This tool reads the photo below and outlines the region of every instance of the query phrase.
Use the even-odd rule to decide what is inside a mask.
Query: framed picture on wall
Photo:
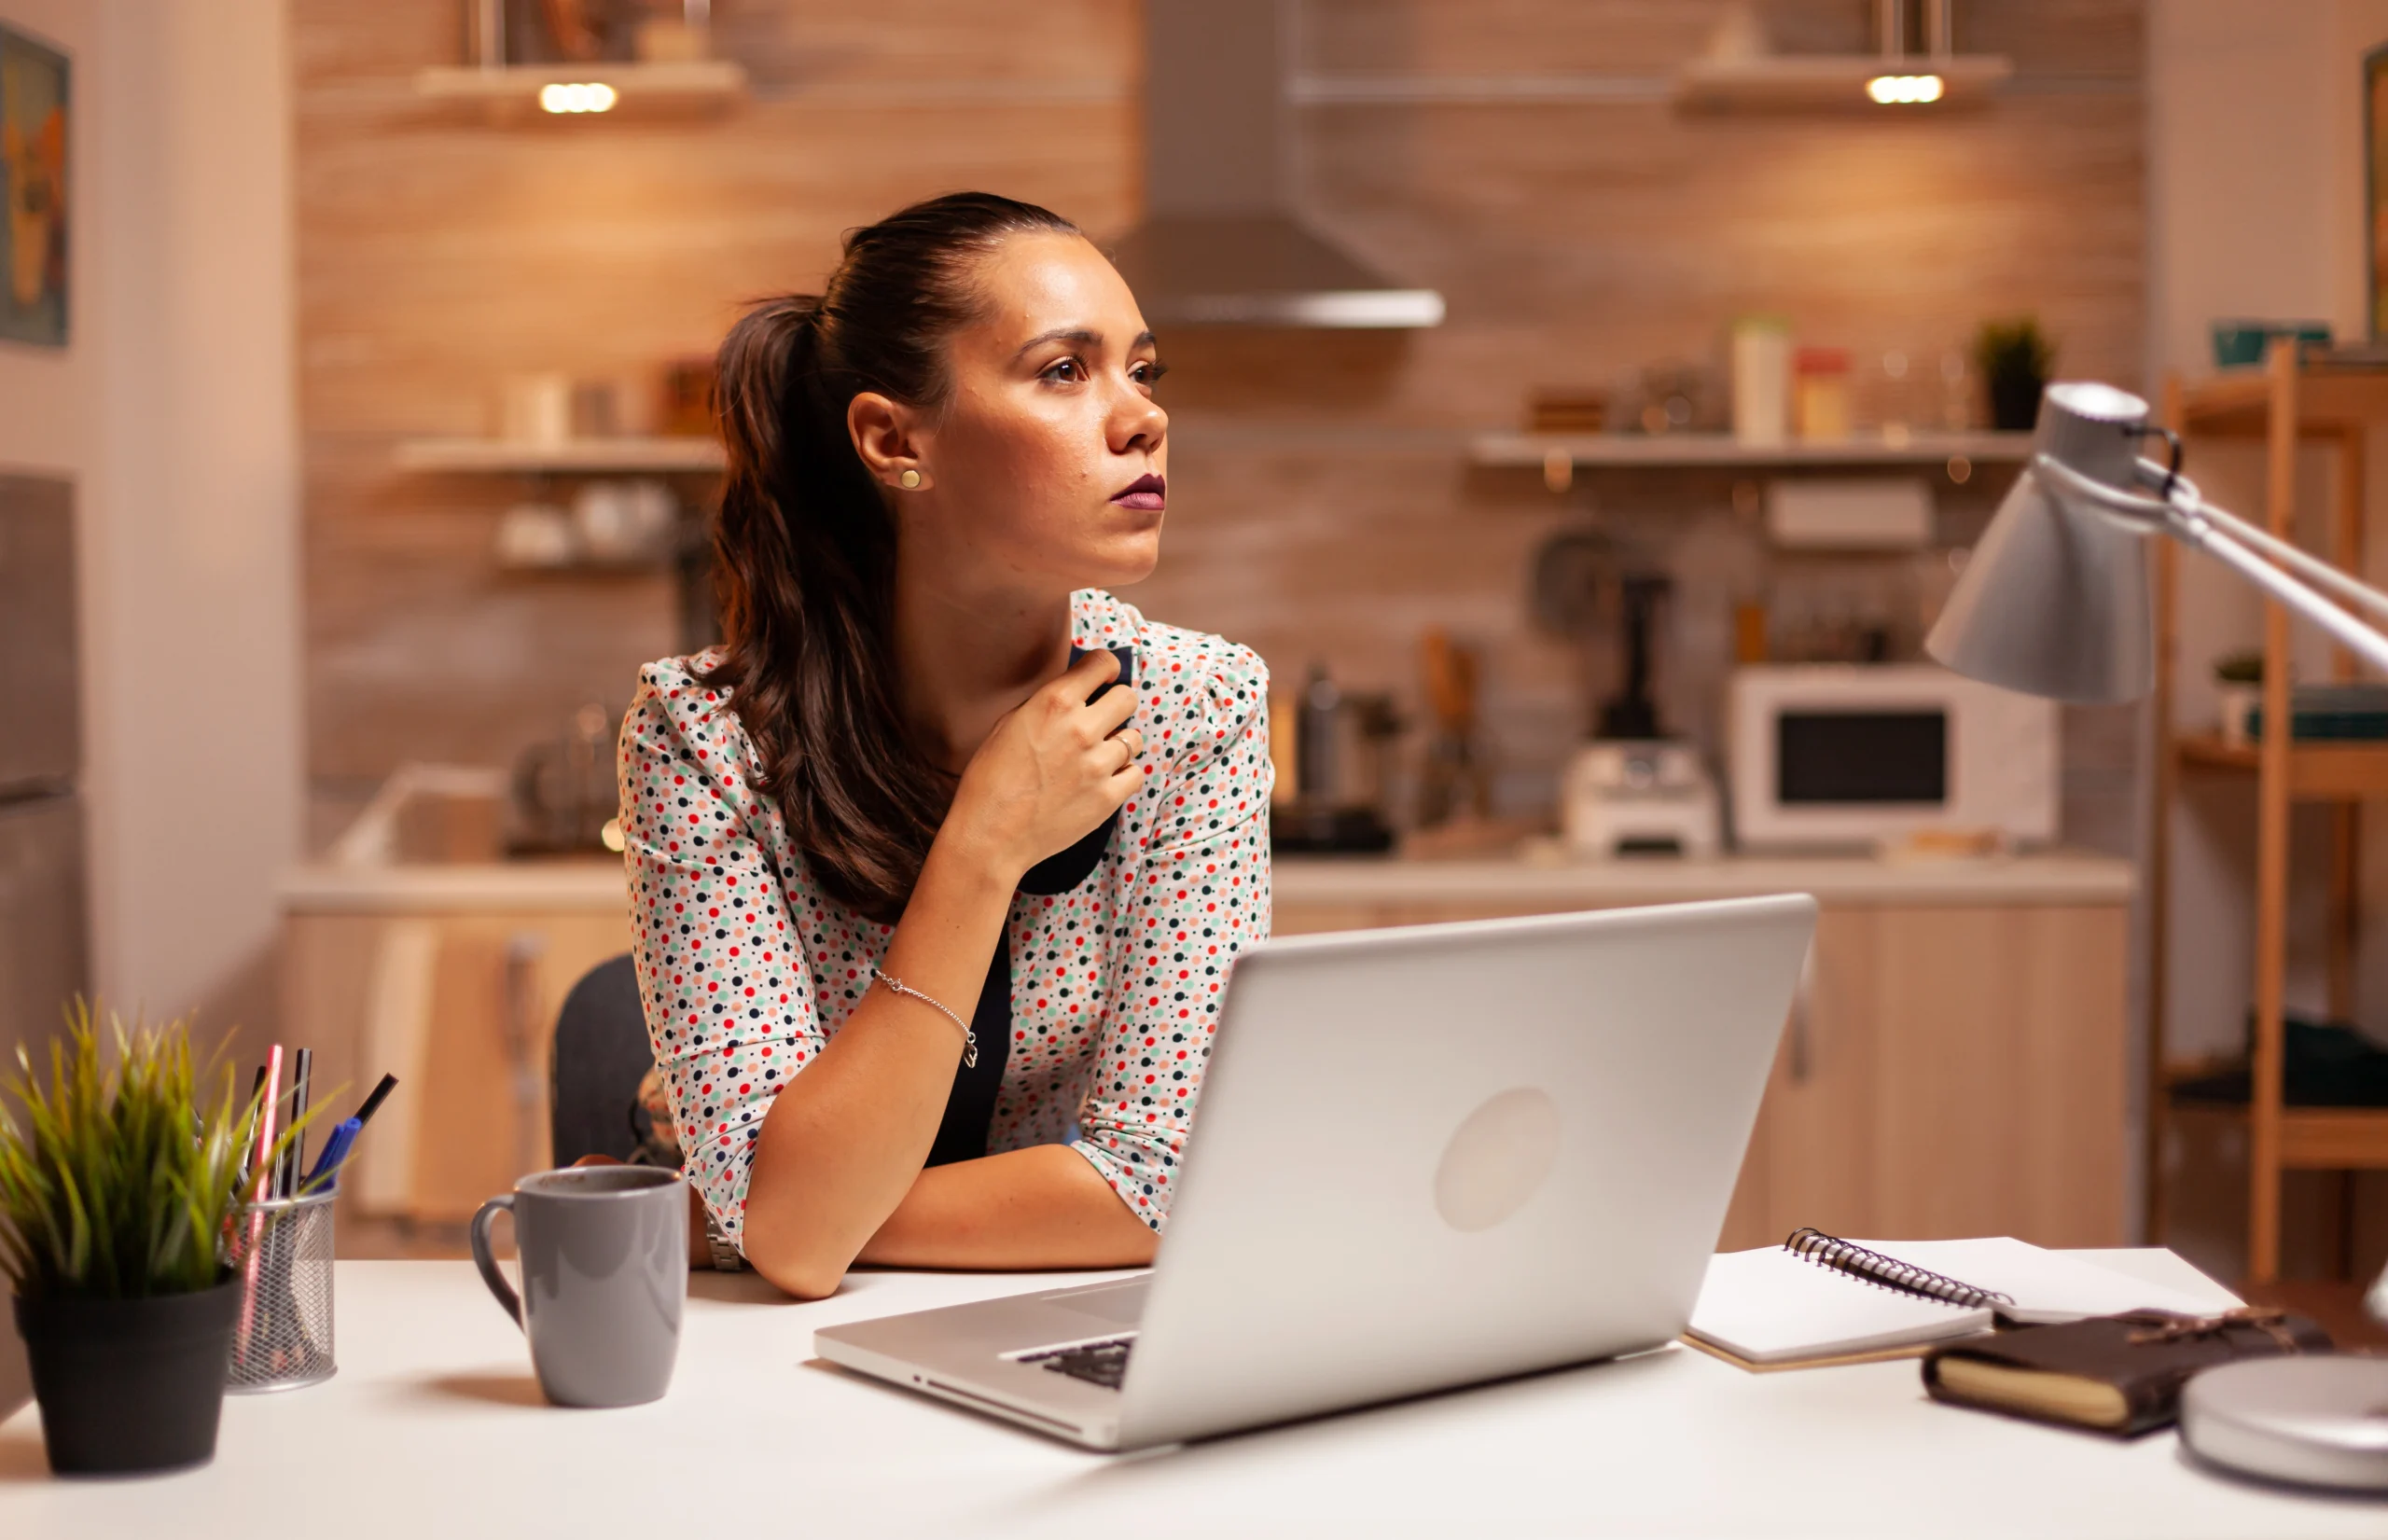
[[[67,164],[70,104],[68,59],[62,52],[0,24],[0,169],[5,169],[5,197],[0,197],[0,339],[62,349],[67,342],[69,212]]]
[[[2372,340],[2388,341],[2388,46],[2370,51],[2365,58],[2364,102],[2366,146],[2366,182],[2367,302]]]

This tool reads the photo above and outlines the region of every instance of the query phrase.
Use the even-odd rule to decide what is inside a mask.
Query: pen
[[[284,1049],[280,1044],[269,1047],[258,1103],[257,1139],[251,1163],[252,1180],[257,1185],[250,1199],[253,1203],[272,1197],[271,1185],[274,1172],[271,1158],[280,1094]],[[237,1352],[245,1353],[254,1328],[260,1249],[266,1216],[253,1209],[250,1214],[243,1260],[244,1280],[237,1337]]]
[[[361,1105],[354,1116],[354,1119],[360,1126],[368,1122],[398,1083],[395,1075],[385,1073],[374,1089]]]
[[[270,1161],[274,1141],[283,1066],[283,1047],[277,1044],[270,1047],[266,1063],[258,1072],[258,1090],[257,1132],[249,1164],[251,1177],[264,1188],[257,1196],[263,1199],[274,1196],[269,1188],[273,1173]]]
[[[289,1121],[293,1133],[277,1164],[274,1186],[275,1196],[282,1198],[296,1196],[303,1156],[304,1136],[298,1126],[309,1109],[312,1053],[311,1048],[302,1047],[296,1049],[292,1083]]]
[[[336,1125],[327,1136],[315,1162],[300,1185],[301,1193],[312,1193],[323,1185],[336,1186],[339,1170],[345,1160],[362,1124],[359,1118],[352,1117]]]

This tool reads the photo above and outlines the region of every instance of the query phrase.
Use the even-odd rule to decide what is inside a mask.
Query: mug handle
[[[512,1214],[514,1207],[514,1195],[507,1194],[489,1199],[477,1212],[469,1228],[470,1246],[480,1276],[493,1296],[519,1327],[522,1322],[520,1297],[507,1281],[491,1252],[490,1228],[500,1210]]]

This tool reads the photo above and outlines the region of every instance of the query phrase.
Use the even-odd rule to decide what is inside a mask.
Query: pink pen
[[[274,1144],[284,1051],[279,1044],[270,1046],[262,1087],[256,1144],[250,1164],[252,1174],[250,1202],[254,1204],[267,1192],[271,1174],[269,1158]],[[264,1218],[261,1213],[251,1214],[243,1264],[244,1282],[238,1352],[244,1356],[253,1327]]]

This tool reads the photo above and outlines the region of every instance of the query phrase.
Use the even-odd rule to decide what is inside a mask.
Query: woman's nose
[[[1131,386],[1126,388],[1113,413],[1109,439],[1113,452],[1123,453],[1157,449],[1165,438],[1168,422],[1166,411],[1147,395]]]

